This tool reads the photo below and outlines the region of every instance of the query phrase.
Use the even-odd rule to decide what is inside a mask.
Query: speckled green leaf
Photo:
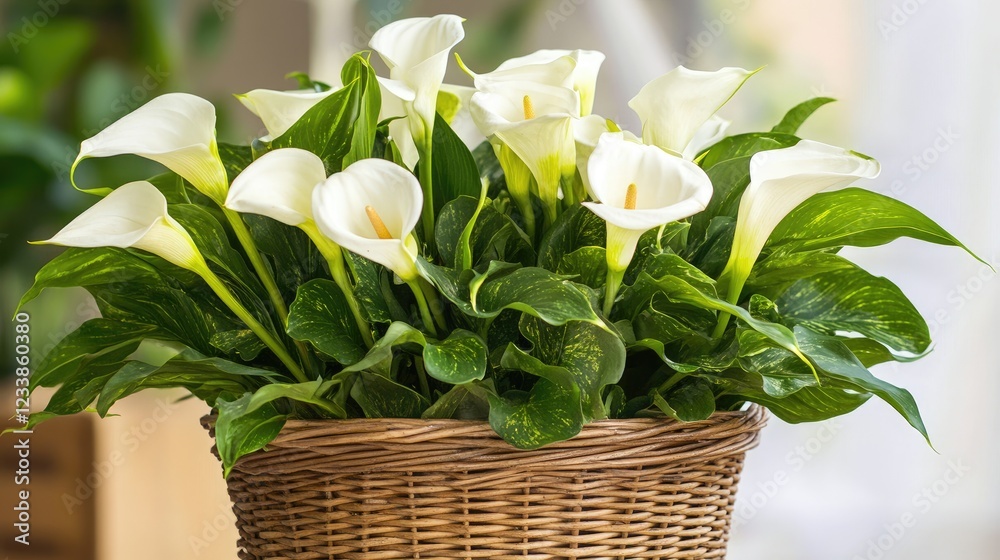
[[[351,396],[358,404],[368,418],[420,418],[430,404],[422,395],[381,375],[365,371],[358,373],[358,377],[351,390]]]
[[[443,382],[456,385],[483,379],[486,372],[487,360],[487,353],[485,344],[479,336],[468,331],[456,329],[444,341],[437,341],[426,336],[420,331],[405,323],[398,322],[391,324],[385,335],[380,339],[364,358],[344,369],[347,371],[361,371],[378,367],[385,371],[384,365],[392,359],[395,348],[409,344],[416,345],[422,349],[421,354],[428,375]]]
[[[215,426],[216,445],[224,467],[224,476],[228,476],[238,459],[245,455],[262,449],[275,438],[284,426],[287,416],[278,412],[271,403],[252,410],[248,409],[253,395],[248,393],[238,399],[230,402],[222,401],[218,402],[218,416]]]
[[[710,384],[700,379],[687,379],[664,395],[656,392],[653,398],[653,404],[669,417],[682,422],[692,422],[708,419],[716,410],[716,402],[715,395]]]
[[[358,326],[343,294],[340,289],[332,280],[317,279],[300,286],[296,297],[289,310],[287,332],[295,340],[310,342],[320,352],[344,365],[354,364],[366,355],[366,347]]]
[[[342,170],[343,160],[351,150],[353,137],[351,133],[361,110],[361,85],[357,80],[328,96],[311,108],[294,124],[285,133],[271,141],[267,146],[269,150],[291,147],[307,150],[319,156],[324,162],[329,173],[333,173]]]
[[[585,207],[581,206],[576,206],[563,213],[546,233],[539,246],[538,255],[538,266],[551,270],[557,270],[563,257],[582,247],[604,247],[606,243],[606,225],[603,220]]]
[[[356,161],[372,157],[381,106],[381,89],[376,77],[375,71],[370,65],[363,54],[358,53],[351,57],[343,67],[341,79],[342,83],[350,84],[356,81],[360,90],[360,103],[359,116],[354,125],[350,150],[343,160],[342,167],[345,168]]]
[[[597,289],[601,289],[605,286],[608,269],[606,259],[606,250],[602,247],[582,247],[564,256],[561,260],[556,270],[558,274],[571,278],[576,282]]]

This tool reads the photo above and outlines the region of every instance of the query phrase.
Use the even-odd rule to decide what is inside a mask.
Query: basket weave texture
[[[717,413],[704,422],[684,424],[665,419],[610,420],[593,423],[574,439],[537,450],[519,450],[507,445],[483,422],[382,419],[330,421],[290,421],[268,449],[240,459],[227,481],[237,520],[241,560],[426,559],[695,559],[724,558],[737,484],[746,450],[755,447],[766,418],[762,408],[754,406],[744,412]]]

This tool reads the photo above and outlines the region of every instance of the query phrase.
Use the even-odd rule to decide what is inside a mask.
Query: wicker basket
[[[724,558],[736,488],[746,450],[756,446],[766,413],[755,405],[745,412],[718,413],[705,422],[683,424],[661,418],[594,422],[572,440],[532,451],[516,450],[498,438],[484,422],[398,420],[290,421],[268,449],[240,459],[227,481],[240,533],[241,560],[442,559],[695,559]]]

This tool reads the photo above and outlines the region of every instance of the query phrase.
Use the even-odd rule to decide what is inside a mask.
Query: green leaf
[[[352,149],[353,137],[352,131],[361,113],[362,105],[362,86],[358,81],[354,81],[323,99],[308,111],[282,135],[268,143],[267,150],[291,147],[304,149],[318,155],[323,161],[329,174],[341,171],[344,159]]]
[[[773,128],[771,132],[775,133],[796,134],[798,130],[813,113],[820,108],[837,100],[826,97],[817,97],[804,102],[796,106],[788,112],[780,123]]]
[[[267,217],[250,214],[245,214],[241,216],[252,234],[258,250],[269,258],[275,279],[285,301],[292,300],[300,286],[314,279],[329,277],[325,260],[310,239],[301,229],[287,225]]]
[[[489,410],[489,403],[483,395],[471,389],[472,384],[464,384],[455,386],[443,395],[422,414],[423,419],[447,419],[484,420],[488,418]]]
[[[351,388],[351,396],[358,404],[368,418],[420,418],[430,404],[422,395],[381,375],[365,371],[357,374],[358,378]]]
[[[186,229],[205,258],[223,270],[231,280],[243,286],[247,292],[261,296],[265,292],[256,275],[251,272],[241,256],[230,244],[225,230],[217,219],[203,207],[193,204],[178,204],[170,207],[170,214]]]
[[[287,416],[279,413],[273,405],[269,404],[250,410],[250,405],[253,395],[248,393],[233,401],[219,401],[218,406],[218,417],[214,428],[217,448],[224,467],[224,477],[228,476],[238,459],[248,454],[262,449],[277,437],[286,422]]]
[[[427,372],[430,376],[443,382],[456,385],[483,379],[486,373],[487,355],[485,343],[476,334],[456,328],[444,341],[436,341],[425,336],[422,332],[403,322],[396,322],[390,325],[385,335],[379,340],[362,360],[345,368],[345,372],[357,372],[374,368],[391,360],[394,348],[409,344],[417,345],[422,348],[421,355]]]
[[[505,215],[497,211],[491,200],[487,199],[478,214],[479,200],[465,196],[461,196],[445,204],[436,222],[435,237],[441,259],[451,267],[459,271],[465,270],[464,262],[466,258],[464,251],[466,233],[469,252],[468,257],[475,267],[494,260],[532,264],[535,258],[529,242],[523,232]]]
[[[776,301],[779,311],[784,319],[793,326],[800,324],[813,331],[831,335],[841,332],[858,333],[884,344],[895,351],[921,354],[927,350],[931,342],[928,326],[918,311],[897,286],[887,279],[873,276],[859,267],[808,276],[790,286]]]
[[[445,204],[462,196],[466,196],[478,199],[481,188],[480,174],[472,154],[460,138],[440,115],[436,115],[434,126],[432,176],[434,195],[434,211],[436,216],[440,213]]]
[[[501,360],[502,366],[509,369],[518,369],[542,378],[566,380],[578,389],[584,422],[604,418],[606,413],[603,403],[603,389],[620,381],[625,367],[626,355],[625,346],[618,336],[589,323],[573,322],[563,326],[552,326],[532,317],[526,316],[521,321],[521,332],[532,346],[530,355],[513,345],[509,346]]]
[[[565,256],[582,247],[604,247],[606,243],[606,226],[603,220],[585,207],[581,206],[575,206],[562,214],[546,233],[538,249],[538,266],[550,270],[557,270],[561,261]]]
[[[134,257],[125,250],[116,248],[70,248],[46,264],[36,275],[34,284],[22,297],[18,306],[18,310],[36,297],[46,288],[61,287],[69,287],[114,284],[124,282],[148,284],[157,284],[163,282],[162,277],[156,268],[142,260]]]
[[[708,419],[716,410],[716,400],[715,395],[710,384],[700,379],[689,379],[673,389],[664,397],[658,391],[654,394],[653,403],[665,414],[669,417],[682,422],[693,422]]]
[[[354,126],[350,151],[343,160],[342,167],[346,168],[353,163],[360,160],[372,157],[381,106],[381,89],[374,70],[363,55],[359,53],[351,57],[344,66],[342,70],[342,83],[349,84],[356,81],[359,85],[361,99],[360,103],[359,116]]]
[[[323,354],[332,358],[343,365],[355,364],[366,355],[366,347],[357,323],[340,288],[332,280],[316,279],[302,285],[299,289],[296,297],[289,309],[287,332],[293,339],[310,343]]]
[[[237,357],[243,361],[249,362],[253,360],[267,347],[251,329],[240,329],[238,330],[226,331],[214,333],[209,340],[210,344],[215,348],[220,350],[230,357]]]
[[[41,361],[30,378],[30,388],[43,387],[54,387],[64,382],[79,371],[83,363],[105,355],[114,355],[121,361],[136,350],[143,339],[157,332],[156,326],[140,325],[99,318],[86,321],[78,328],[61,339]]]
[[[556,273],[595,289],[603,289],[606,283],[608,269],[606,255],[606,249],[602,247],[582,247],[564,256],[560,261]]]
[[[807,387],[817,386],[818,382],[812,370],[799,358],[783,348],[777,347],[771,340],[757,332],[747,328],[741,328],[736,332],[739,343],[739,365],[743,370],[761,375],[761,388],[767,395],[778,398],[787,397]]]
[[[389,273],[381,266],[373,262],[349,252],[344,252],[352,276],[355,280],[355,289],[354,294],[365,317],[371,323],[390,323],[392,318],[387,301],[386,293],[391,293]]]
[[[870,393],[850,390],[834,387],[807,387],[785,397],[775,397],[768,394],[763,388],[763,379],[759,374],[738,369],[731,369],[724,372],[707,374],[697,374],[703,379],[726,390],[727,394],[739,397],[766,407],[772,413],[783,421],[794,424],[809,422],[818,422],[853,412],[871,397]]]
[[[821,193],[812,197],[789,214],[777,227],[769,239],[768,248],[775,251],[790,252],[810,251],[848,246],[869,247],[886,244],[901,237],[908,237],[936,244],[960,247],[972,254],[961,242],[917,210],[898,200],[859,188],[849,188],[827,193]]]

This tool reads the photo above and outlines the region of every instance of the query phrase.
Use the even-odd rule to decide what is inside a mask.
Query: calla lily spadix
[[[647,231],[691,216],[704,210],[712,197],[713,189],[711,181],[705,172],[692,162],[673,156],[656,147],[637,144],[626,140],[622,133],[605,133],[601,138],[589,161],[589,193],[595,201],[582,204],[607,222],[607,261],[609,269],[604,306],[605,314],[610,314],[622,278],[633,257],[640,237]]]
[[[76,247],[111,247],[139,249],[156,255],[180,267],[197,272],[206,267],[205,261],[188,232],[168,214],[167,201],[160,191],[149,182],[139,181],[121,186],[81,214],[50,239],[37,243]]]
[[[813,195],[823,191],[846,187],[860,179],[872,179],[880,174],[880,165],[874,160],[840,148],[813,141],[803,140],[793,147],[756,153],[751,159],[750,168],[751,181],[741,198],[732,253],[719,283],[727,287],[729,300],[735,304],[752,268],[770,235],[785,216]]]
[[[587,116],[592,114],[598,76],[601,67],[606,58],[604,54],[598,51],[584,50],[554,50],[544,49],[525,56],[507,60],[498,67],[496,72],[501,72],[509,70],[548,63],[567,57],[572,59],[577,63],[572,73],[571,82],[568,86],[577,91],[581,99],[581,109],[580,116]]]
[[[225,199],[229,184],[226,172],[218,153],[215,134],[216,114],[214,106],[205,99],[185,93],[169,93],[155,98],[112,124],[93,137],[82,142],[80,152],[71,169],[71,181],[80,162],[88,158],[132,154],[158,162],[187,180],[197,189],[221,205]],[[86,191],[107,195],[108,189],[91,189]]]
[[[464,38],[463,18],[453,15],[440,15],[430,18],[412,18],[388,24],[375,33],[369,44],[379,55],[390,69],[390,78],[380,80],[383,85],[406,104],[410,127],[414,140],[419,145],[429,140],[436,112],[437,96],[443,81],[452,48]]]
[[[267,140],[276,138],[282,135],[308,111],[318,103],[336,91],[337,86],[333,86],[329,91],[320,92],[310,89],[287,91],[282,91],[263,89],[256,89],[241,95],[236,95],[237,99],[249,110],[260,118],[269,134],[262,139]]]
[[[219,297],[275,354],[299,381],[308,381],[297,363],[278,340],[238,301],[226,285],[210,268],[191,237],[184,227],[169,215],[167,201],[161,192],[149,182],[139,181],[121,186],[80,215],[49,240],[37,243],[86,248],[107,247],[130,248],[148,252],[176,265],[200,275]]]
[[[360,311],[345,266],[341,248],[321,233],[313,219],[313,191],[328,178],[322,159],[310,152],[295,148],[285,148],[269,152],[252,163],[234,180],[225,207],[238,212],[262,215],[300,229],[307,234],[327,261],[334,280],[343,293],[364,339],[370,347],[373,343],[370,327]]]
[[[739,68],[729,67],[713,72],[694,71],[681,66],[649,83],[628,104],[642,120],[644,142],[679,155],[683,154],[700,129],[742,86],[757,71],[749,71]]]

